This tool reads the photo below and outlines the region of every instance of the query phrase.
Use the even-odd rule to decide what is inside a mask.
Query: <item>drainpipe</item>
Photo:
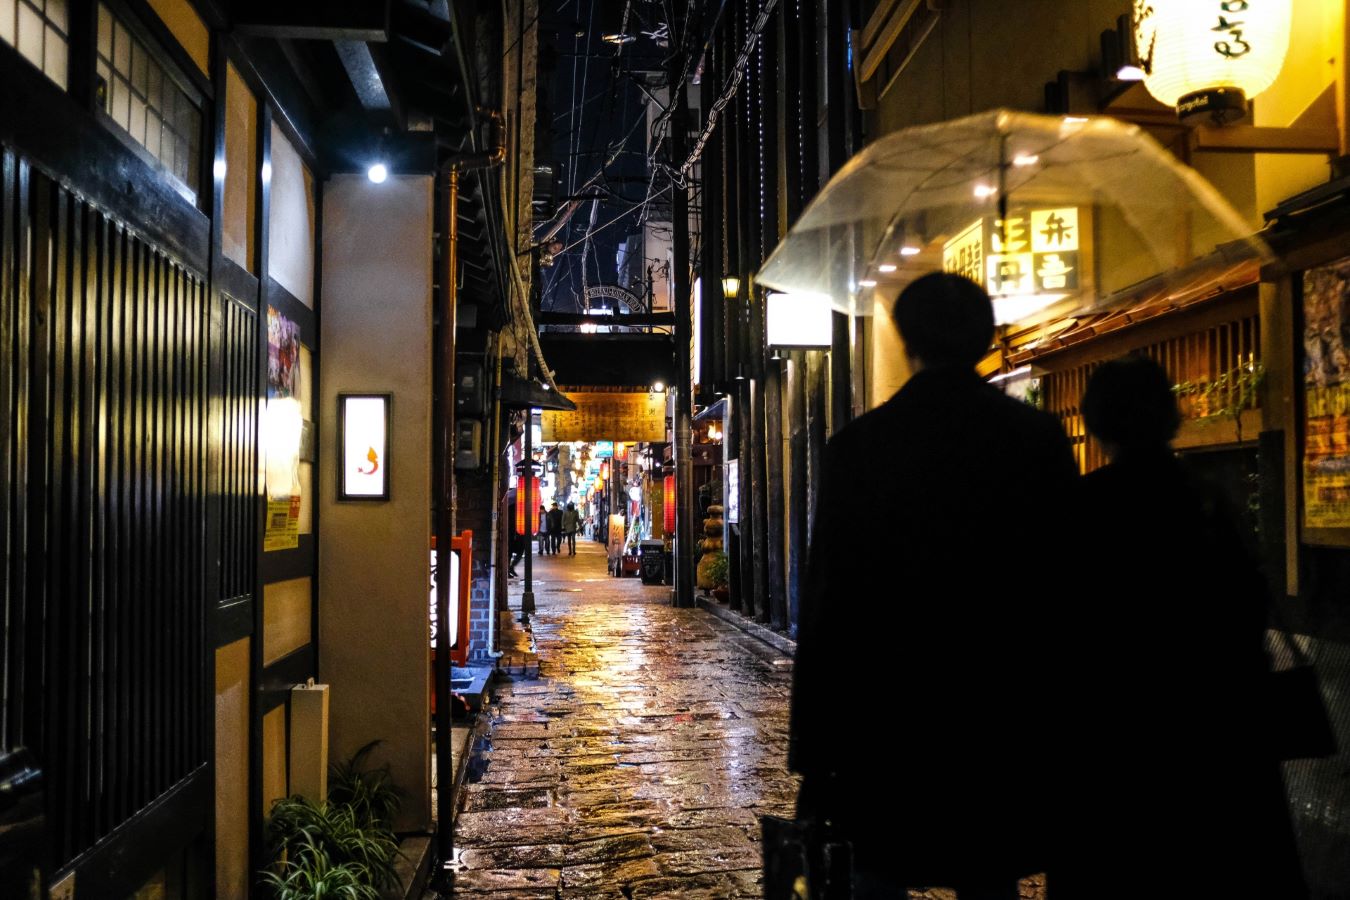
[[[500,475],[500,459],[501,449],[500,440],[501,418],[500,388],[502,367],[501,340],[499,335],[494,337],[495,353],[495,371],[493,383],[493,408],[492,417],[490,482],[495,493]],[[492,660],[500,659],[505,652],[495,648],[496,640],[497,571],[493,571],[490,579],[488,632],[487,637],[488,655]],[[492,509],[492,530],[490,548],[491,567],[497,566],[500,522],[499,511],[500,503],[494,502]]]
[[[455,409],[455,372],[458,254],[458,220],[459,178],[462,171],[493,167],[505,160],[505,134],[500,113],[478,110],[491,121],[493,129],[493,148],[486,152],[453,156],[440,165],[447,182],[444,211],[445,233],[442,257],[444,266],[441,279],[443,302],[439,339],[436,348],[442,380],[436,413],[438,445],[434,468],[438,493],[435,520],[436,542],[440,553],[449,553],[455,530],[453,477]],[[435,681],[438,781],[448,789],[437,791],[437,854],[443,866],[453,853],[450,823],[453,813],[448,786],[454,777],[450,743],[451,728],[450,649],[448,640],[439,639],[436,650]],[[449,623],[449,578],[438,577],[436,597],[438,622]],[[472,567],[472,558],[465,562]]]

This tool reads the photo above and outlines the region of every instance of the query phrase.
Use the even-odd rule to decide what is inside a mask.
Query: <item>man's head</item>
[[[1171,380],[1164,369],[1151,359],[1141,356],[1126,356],[1104,363],[1095,370],[1089,379],[1082,402],[1085,423],[1089,431],[1101,441],[1112,456],[1122,450],[1147,450],[1165,447],[1175,435],[1180,423],[1180,416]]]
[[[989,349],[994,333],[994,318],[991,300],[982,288],[965,277],[947,273],[932,273],[915,280],[901,292],[893,307],[893,318],[904,342],[907,355],[922,368],[973,368]]]

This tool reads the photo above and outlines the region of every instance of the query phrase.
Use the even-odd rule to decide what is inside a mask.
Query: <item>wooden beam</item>
[[[1290,153],[1339,154],[1340,139],[1335,127],[1285,128],[1241,125],[1223,127],[1201,126],[1190,133],[1191,149],[1199,151],[1245,153]]]
[[[539,314],[538,320],[540,325],[593,325],[609,327],[675,327],[675,313],[628,314],[619,316],[607,315],[593,315],[569,313],[544,312]]]

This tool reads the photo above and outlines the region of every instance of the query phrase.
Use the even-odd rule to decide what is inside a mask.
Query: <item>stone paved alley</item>
[[[489,710],[490,732],[476,766],[481,772],[465,789],[455,831],[457,855],[455,898],[634,900],[761,897],[758,815],[792,813],[798,780],[785,770],[790,658],[701,610],[671,608],[668,587],[643,586],[637,577],[618,579],[606,575],[603,546],[578,540],[578,556],[534,557],[537,612],[532,624],[539,657],[540,678],[501,683]],[[512,581],[511,608],[519,610],[520,582]]]

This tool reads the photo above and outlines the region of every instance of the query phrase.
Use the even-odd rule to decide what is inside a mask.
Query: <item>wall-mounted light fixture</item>
[[[740,288],[740,279],[736,276],[724,276],[721,281],[725,299],[734,299],[738,297]]]
[[[1271,86],[1282,68],[1289,45],[1293,0],[1152,0],[1148,4],[1136,3],[1133,29],[1136,51],[1146,88],[1159,102],[1175,107],[1181,121],[1196,120],[1222,126],[1246,116],[1246,102]]]
[[[372,183],[379,184],[384,182],[388,176],[388,170],[386,165],[381,162],[376,162],[369,167],[367,172],[368,178]]]
[[[767,298],[766,307],[767,343],[771,348],[786,349],[829,349],[832,341],[833,322],[830,296],[825,294],[807,293],[770,293]]]
[[[390,499],[390,477],[389,440],[392,397],[389,393],[377,394],[338,394],[338,430],[340,453],[337,483],[339,501],[368,500],[386,501]]]

